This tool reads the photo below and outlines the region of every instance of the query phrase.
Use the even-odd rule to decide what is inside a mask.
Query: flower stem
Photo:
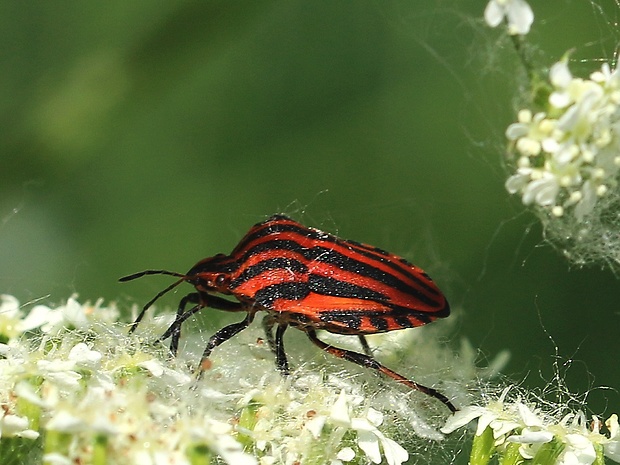
[[[516,443],[512,443],[507,446],[505,451],[502,455],[501,459],[499,461],[499,465],[516,465],[523,462],[523,458],[519,452],[520,444]]]
[[[487,465],[495,449],[492,428],[487,427],[480,436],[474,436],[470,458],[470,465]]]

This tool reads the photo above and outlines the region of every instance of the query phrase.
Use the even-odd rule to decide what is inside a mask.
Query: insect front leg
[[[176,355],[181,331],[181,326],[188,318],[207,306],[213,308],[229,311],[244,311],[245,307],[242,303],[231,301],[215,296],[207,294],[191,293],[184,297],[180,302],[175,320],[162,336],[155,341],[160,342],[172,337],[170,349],[172,355]],[[185,311],[185,307],[189,301],[197,304],[189,310]]]
[[[188,316],[182,317],[186,314],[185,309],[188,303],[199,304],[200,302],[200,294],[196,292],[195,293],[191,293],[182,298],[178,307],[175,320],[169,328],[167,332],[171,330],[171,334],[170,353],[172,356],[176,356],[178,349],[179,342],[181,334],[181,323],[190,315],[197,312],[202,307],[198,304],[188,312]],[[164,340],[163,336],[158,340]]]
[[[246,318],[240,322],[229,325],[219,330],[210,338],[201,358],[198,370],[199,371],[198,378],[202,376],[204,369],[205,362],[210,355],[213,349],[234,336],[244,329],[247,328],[254,318],[255,312],[248,312]]]
[[[419,384],[413,381],[408,379],[384,366],[370,356],[332,346],[318,339],[315,331],[311,329],[305,329],[306,333],[311,341],[321,349],[335,356],[357,364],[364,367],[371,368],[378,371],[415,390],[422,392],[439,400],[447,406],[453,413],[457,411],[456,407],[450,402],[448,398],[434,389]]]

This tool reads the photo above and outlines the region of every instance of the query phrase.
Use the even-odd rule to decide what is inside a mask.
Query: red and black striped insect
[[[263,222],[254,225],[229,255],[220,254],[201,260],[184,274],[162,270],[148,270],[123,277],[119,281],[127,281],[153,274],[173,275],[180,278],[147,303],[131,326],[130,332],[134,331],[150,306],[163,295],[185,281],[196,289],[181,299],[175,320],[158,341],[171,338],[170,351],[176,355],[183,322],[203,308],[209,307],[226,311],[248,313],[242,321],[224,327],[210,338],[202,356],[200,370],[214,348],[249,326],[258,311],[266,311],[263,324],[271,350],[275,353],[277,367],[282,374],[288,375],[289,369],[283,343],[283,334],[290,325],[302,330],[315,345],[329,353],[365,367],[374,369],[413,389],[423,392],[441,401],[453,412],[457,409],[442,393],[406,378],[377,362],[372,356],[364,335],[379,333],[420,326],[449,315],[450,311],[446,298],[424,271],[402,258],[371,246],[340,238],[317,229],[307,227],[283,215],[275,215]],[[317,330],[346,335],[357,335],[364,349],[364,354],[335,347],[317,338]],[[235,301],[224,299],[221,295],[234,296]],[[187,310],[188,303],[194,305]],[[272,330],[276,326],[275,337]]]

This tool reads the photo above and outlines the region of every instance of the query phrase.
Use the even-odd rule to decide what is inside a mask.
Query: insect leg
[[[276,365],[278,369],[283,376],[288,376],[290,372],[286,355],[284,350],[283,335],[286,330],[288,326],[287,324],[280,324],[276,331],[275,339],[275,343]]]
[[[268,313],[262,320],[262,324],[270,350],[276,355],[276,364],[277,368],[284,377],[290,374],[287,358],[284,350],[283,335],[288,326],[287,324],[280,324],[276,330],[275,339],[274,337],[272,329],[278,319]]]
[[[364,352],[367,356],[372,357],[372,350],[369,345],[365,336],[363,335],[358,335],[358,338],[360,342]]]
[[[182,318],[185,313],[185,308],[188,302],[196,304],[200,304],[200,294],[195,292],[196,293],[191,293],[182,298],[178,307],[175,320],[169,328],[167,332],[172,329],[171,335],[170,352],[171,356],[176,356],[178,349],[179,342],[181,334],[181,323],[188,317]],[[198,311],[201,305],[197,305],[188,312],[190,315]],[[163,340],[163,336],[157,341]]]
[[[273,336],[273,326],[278,320],[272,315],[267,314],[263,320],[262,324],[265,331],[265,336],[269,345],[269,349],[276,355],[276,366],[279,372],[284,376],[288,376],[290,373],[288,366],[288,361],[286,358],[286,354],[284,351],[284,332],[288,326],[287,324],[282,324],[278,325],[275,338]]]
[[[204,305],[205,295],[202,295],[203,299],[203,303],[200,302],[200,294],[196,293],[192,293],[182,299],[177,312],[177,316],[175,320],[162,336],[159,337],[156,342],[161,342],[172,336],[174,338],[177,333],[180,338],[180,329],[183,322],[203,308],[208,307],[229,311],[241,311],[246,309],[242,303],[230,301],[216,296],[206,295],[207,305]],[[189,310],[184,311],[185,303],[190,302],[198,304]],[[172,342],[171,344],[171,352],[175,355],[177,351],[172,352]],[[178,347],[178,339],[176,343]]]
[[[270,314],[266,314],[262,321],[263,330],[264,330],[267,342],[271,351],[276,355],[276,345],[272,329],[275,323],[276,323],[276,319]]]
[[[451,412],[457,412],[456,407],[445,396],[434,389],[419,384],[406,378],[382,365],[372,357],[366,355],[332,346],[318,339],[315,331],[311,329],[305,329],[306,333],[311,341],[320,348],[335,356],[368,368],[374,369],[388,376],[412,389],[420,391],[439,400],[446,405]]]
[[[199,373],[198,377],[200,378],[204,369],[204,364],[214,348],[231,338],[244,329],[247,328],[254,318],[255,312],[248,312],[246,318],[240,322],[229,325],[219,330],[210,338],[201,358],[198,369]]]

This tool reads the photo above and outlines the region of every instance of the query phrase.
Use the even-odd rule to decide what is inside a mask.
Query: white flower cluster
[[[180,359],[168,360],[166,350],[142,344],[144,333],[161,334],[166,324],[156,319],[143,321],[139,334],[127,337],[127,326],[117,322],[119,312],[113,307],[82,305],[71,297],[65,305],[53,308],[38,304],[25,313],[13,297],[0,295],[0,423],[0,439],[13,436],[27,442],[35,440],[43,432],[43,463],[55,465],[78,463],[126,463],[188,465],[216,460],[236,465],[268,465],[302,463],[344,465],[349,462],[400,465],[410,456],[399,440],[421,435],[428,441],[442,439],[437,430],[447,412],[443,405],[418,393],[404,400],[402,386],[386,381],[380,395],[368,396],[368,385],[381,383],[379,377],[340,376],[341,372],[328,374],[309,366],[302,366],[284,380],[275,369],[272,355],[266,345],[242,340],[236,345],[231,341],[226,346],[242,355],[231,357],[220,351],[214,355],[213,364],[198,385],[189,367],[196,365]],[[248,331],[245,336],[256,342],[257,336]]]
[[[506,134],[516,155],[516,172],[506,182],[507,191],[521,195],[523,203],[527,205],[533,204],[549,211],[556,217],[563,216],[569,209],[579,222],[593,211],[598,199],[606,195],[617,186],[617,176],[620,165],[620,72],[604,63],[601,70],[591,74],[590,79],[574,78],[569,70],[566,59],[554,64],[549,73],[550,93],[544,111],[534,113],[528,109],[519,111],[518,122],[508,126]]]
[[[25,317],[14,297],[2,295],[0,307],[0,326],[4,343],[0,343],[0,402],[3,407],[0,419],[0,438],[12,436],[32,440],[45,431],[43,462],[52,465],[91,463],[189,464],[188,453],[199,447],[231,464],[256,465],[256,459],[243,451],[243,445],[236,440],[233,427],[228,423],[205,416],[192,414],[186,399],[177,399],[175,389],[189,390],[192,380],[190,374],[161,363],[161,354],[142,352],[123,334],[127,329],[115,323],[119,313],[114,307],[102,308],[99,301],[95,306],[81,305],[72,297],[65,305],[53,309],[42,305],[35,306]]]
[[[491,435],[490,449],[483,454],[488,457],[495,453],[504,457],[513,455],[506,463],[519,463],[524,460],[551,465],[586,465],[602,463],[602,454],[620,464],[620,429],[617,415],[613,414],[605,423],[609,434],[601,434],[601,421],[594,416],[590,423],[582,412],[575,412],[567,414],[559,420],[545,414],[534,405],[525,403],[518,399],[514,401],[506,401],[510,387],[504,390],[497,400],[492,400],[484,406],[472,406],[466,407],[449,418],[442,430],[445,433],[449,433],[477,419],[476,437],[479,438],[486,434]],[[470,464],[476,465],[477,457],[471,457]],[[520,459],[513,458],[516,453]]]

